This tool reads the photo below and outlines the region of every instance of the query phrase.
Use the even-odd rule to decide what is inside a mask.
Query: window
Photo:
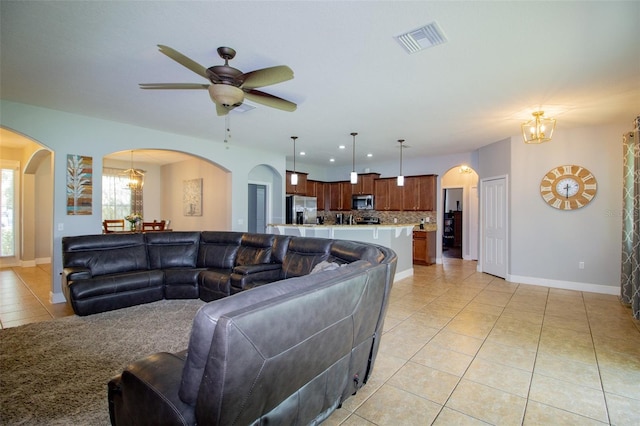
[[[15,256],[15,244],[16,240],[15,217],[16,213],[15,208],[15,204],[18,181],[18,177],[19,163],[12,161],[0,161],[0,185],[1,189],[0,206],[0,256],[4,257]]]
[[[133,200],[136,195],[132,191],[128,185],[129,180],[127,176],[123,175],[124,170],[111,168],[103,168],[102,185],[102,219],[121,219],[134,212],[133,204]],[[141,199],[141,191],[137,191],[140,192],[137,196]]]

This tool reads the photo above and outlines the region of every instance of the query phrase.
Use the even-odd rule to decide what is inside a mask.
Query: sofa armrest
[[[90,269],[83,267],[67,267],[63,269],[62,275],[65,282],[83,279],[89,279],[93,277]]]
[[[238,265],[233,268],[233,273],[244,275],[254,274],[259,272],[268,271],[280,270],[282,267],[282,265],[278,263],[262,263],[264,264],[242,265]]]
[[[262,264],[260,265],[246,265],[236,267],[230,277],[230,293],[234,294],[253,287],[264,284],[280,280],[281,272],[281,264]]]
[[[136,361],[129,365],[122,373],[111,380],[108,385],[109,412],[112,425],[156,425],[161,424],[184,425],[195,424],[194,407],[183,402],[178,396],[184,363],[184,353],[174,354],[163,352],[151,355]]]

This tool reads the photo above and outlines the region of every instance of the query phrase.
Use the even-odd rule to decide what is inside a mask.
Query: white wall
[[[631,126],[616,125],[576,129],[562,129],[559,125],[551,142],[539,145],[525,145],[519,137],[513,137],[510,146],[511,158],[510,185],[510,220],[511,228],[510,241],[511,253],[508,279],[512,281],[619,294],[621,250],[621,218],[619,213],[622,205],[622,136]],[[597,195],[589,205],[574,211],[563,211],[551,207],[542,200],[539,190],[541,178],[551,169],[564,164],[580,165],[590,170],[596,178],[598,184]],[[584,269],[579,269],[579,262],[584,262]]]

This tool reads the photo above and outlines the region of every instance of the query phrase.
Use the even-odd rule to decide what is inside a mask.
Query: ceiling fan
[[[212,84],[186,83],[156,83],[140,84],[140,88],[145,89],[207,89],[216,106],[218,116],[226,115],[229,111],[238,106],[246,99],[267,106],[290,112],[295,111],[296,104],[281,98],[255,89],[283,82],[293,78],[293,71],[287,66],[283,65],[260,69],[245,73],[228,65],[228,61],[235,57],[237,51],[228,47],[219,47],[217,51],[220,57],[225,60],[225,64],[206,68],[168,46],[158,45],[160,51],[175,61],[201,76],[209,80]]]

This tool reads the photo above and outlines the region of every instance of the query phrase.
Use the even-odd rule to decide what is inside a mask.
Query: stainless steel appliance
[[[352,195],[352,210],[374,210],[374,199],[373,195]]]
[[[379,218],[378,217],[364,216],[359,218],[358,218],[356,222],[357,224],[366,225],[379,225],[381,222]]]
[[[317,201],[316,197],[296,196],[286,196],[286,224],[316,224],[317,216]]]

